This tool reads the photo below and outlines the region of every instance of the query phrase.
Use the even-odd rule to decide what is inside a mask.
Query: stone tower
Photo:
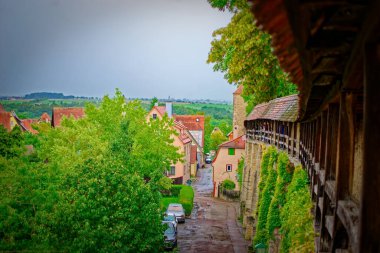
[[[243,99],[241,95],[243,91],[243,87],[241,84],[233,94],[233,137],[234,139],[244,134],[245,134],[244,120],[246,119],[246,104]]]

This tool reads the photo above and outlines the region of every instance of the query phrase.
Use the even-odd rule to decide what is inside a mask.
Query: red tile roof
[[[233,94],[240,95],[242,94],[243,90],[243,86],[241,85],[240,84]]]
[[[41,121],[49,123],[51,122],[51,119],[49,115],[45,112],[45,113],[42,114],[40,118],[40,122]]]
[[[184,144],[188,144],[187,143],[191,142],[191,138],[188,135],[187,128],[182,124],[180,122],[174,121],[175,126],[179,132],[179,138]]]
[[[257,105],[253,110],[247,117],[247,121],[259,119],[267,119],[283,121],[292,122],[296,122],[298,115],[298,109],[299,105],[298,100],[298,95],[292,95],[283,97],[272,100],[268,102]]]
[[[38,131],[32,128],[32,124],[37,124],[38,122],[38,120],[36,119],[22,119],[21,121],[23,125],[26,129],[27,131],[31,133],[36,134],[38,133]]]
[[[190,162],[191,164],[195,164],[197,159],[197,147],[196,145],[192,145],[191,147]]]
[[[164,116],[166,112],[166,107],[164,106],[154,106],[154,108],[162,115],[160,116]]]
[[[204,115],[173,115],[174,119],[179,122],[180,122],[187,127],[188,130],[200,130],[204,131]]]
[[[246,139],[245,135],[242,135],[232,140],[227,141],[219,145],[219,148],[224,148],[222,147],[228,148],[245,149],[245,143]]]
[[[62,118],[65,116],[67,118],[71,117],[71,116],[77,119],[81,118],[85,116],[85,113],[84,108],[79,108],[75,107],[67,108],[55,107],[53,108],[52,119],[52,125],[53,127],[60,126]]]

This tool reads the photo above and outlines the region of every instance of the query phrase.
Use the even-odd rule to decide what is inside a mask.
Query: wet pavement
[[[227,253],[228,252],[243,253],[247,252],[249,242],[244,239],[241,226],[237,220],[238,203],[228,202],[210,197],[213,190],[212,173],[212,169],[210,165],[203,169],[199,169],[197,181],[193,185],[195,191],[194,206],[193,212],[190,218],[183,224],[179,224],[178,231],[178,246],[179,252],[194,252],[198,253],[209,252]]]

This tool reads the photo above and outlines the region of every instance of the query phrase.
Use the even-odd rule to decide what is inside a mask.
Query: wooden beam
[[[380,43],[368,44],[365,49],[365,60],[364,105],[364,140],[363,161],[362,196],[360,212],[359,252],[380,252],[380,217],[379,213],[380,207],[380,157],[379,153],[380,147],[380,135],[379,131],[380,127],[380,77]]]

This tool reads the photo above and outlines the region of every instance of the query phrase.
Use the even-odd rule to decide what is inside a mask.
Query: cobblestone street
[[[194,208],[190,219],[186,219],[185,223],[179,225],[178,234],[178,247],[180,252],[194,252],[198,253],[205,252],[216,252],[220,253],[229,252],[242,253],[247,252],[249,242],[243,238],[241,225],[237,222],[238,203],[234,203],[216,199],[211,197],[213,188],[212,177],[212,169],[210,165],[203,169],[199,169],[198,174],[198,179],[194,186],[195,191]]]

